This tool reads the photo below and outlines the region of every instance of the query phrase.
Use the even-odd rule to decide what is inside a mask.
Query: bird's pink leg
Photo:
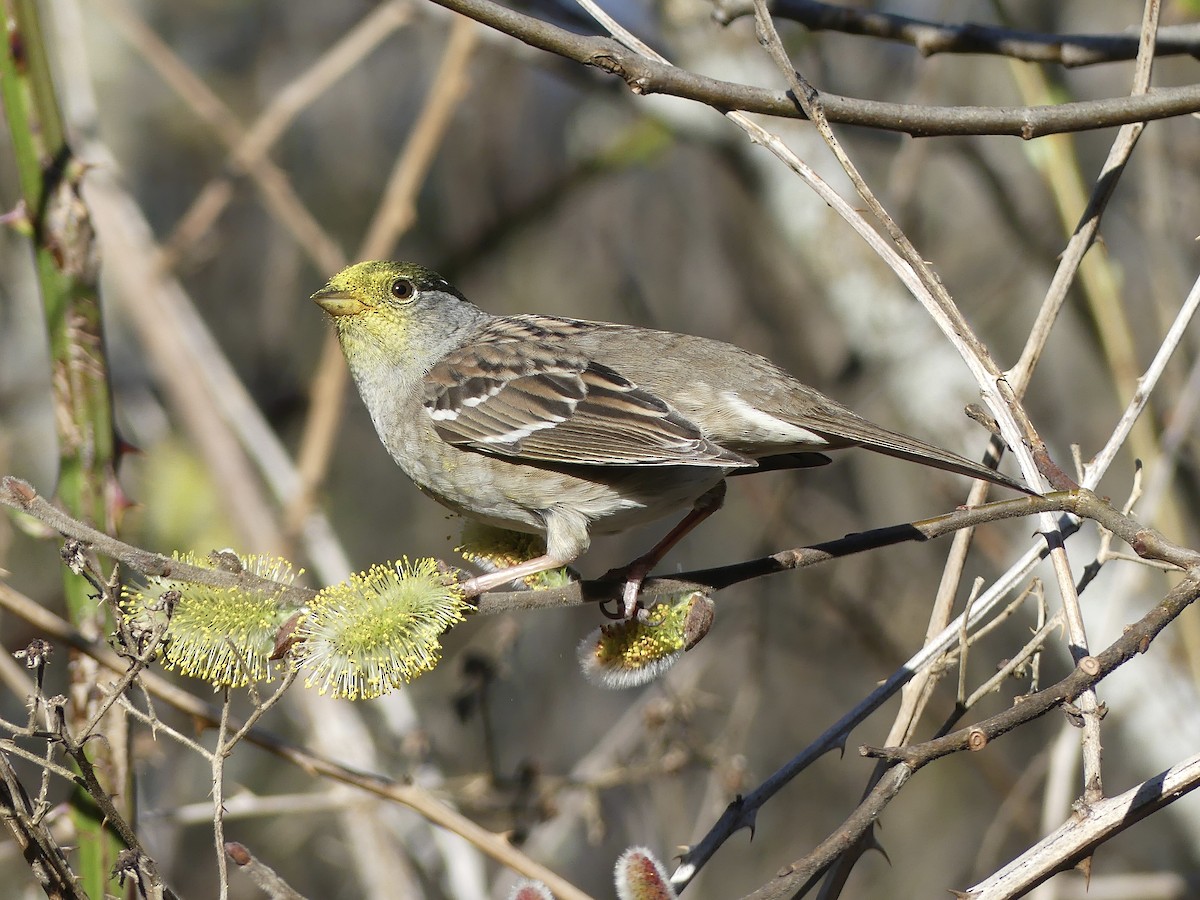
[[[631,563],[625,570],[625,584],[623,590],[623,614],[626,619],[634,617],[638,612],[639,595],[643,581],[668,552],[683,538],[707,518],[722,507],[725,495],[725,484],[724,480],[695,501],[693,509],[662,539],[648,552]]]
[[[546,554],[516,565],[473,577],[459,584],[465,597],[469,598],[503,586],[538,573],[566,565],[569,561],[564,561],[549,554]]]

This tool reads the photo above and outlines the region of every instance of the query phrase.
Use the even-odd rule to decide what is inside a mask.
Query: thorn
[[[862,840],[865,851],[875,851],[881,854],[890,867],[892,863],[885,849],[879,840],[875,828],[871,828],[868,832],[863,835]]]
[[[1085,878],[1085,888],[1090,886],[1090,879],[1092,871],[1093,856],[1089,855],[1077,863],[1074,868],[1082,873]]]
[[[749,814],[742,819],[739,828],[747,828],[750,833],[750,840],[753,841],[756,831],[756,826],[757,810],[752,810]]]

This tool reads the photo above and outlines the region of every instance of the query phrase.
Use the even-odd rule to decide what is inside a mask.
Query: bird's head
[[[452,343],[460,329],[472,326],[487,315],[471,304],[447,281],[435,272],[414,263],[382,261],[356,263],[334,275],[326,286],[312,295],[312,299],[330,315],[349,361],[354,364],[356,354],[365,353],[386,355],[443,352],[444,345]]]

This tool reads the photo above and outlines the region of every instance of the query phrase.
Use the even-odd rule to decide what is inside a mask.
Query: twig
[[[1095,241],[1103,214],[1146,123],[1134,120],[1120,128],[1097,178],[1091,194],[1061,258],[1026,344],[1018,361],[1006,374],[1017,396],[1022,394],[1043,351],[1052,326],[1056,320],[1085,255]],[[1154,43],[1148,43],[1144,28],[1139,38],[1138,59],[1132,82],[1131,96],[1144,96],[1149,92]]]
[[[965,698],[967,665],[970,642],[967,626],[970,616],[971,608],[979,593],[984,583],[983,577],[977,577],[974,582],[966,600],[963,613],[960,622],[958,646],[958,679],[957,692],[958,704],[962,704]]]
[[[1189,570],[1189,575],[1140,620],[1127,628],[1120,637],[1099,654],[1082,658],[1069,675],[1055,684],[1023,699],[1014,707],[966,728],[933,740],[904,747],[873,748],[865,746],[859,750],[863,756],[901,761],[916,770],[943,756],[964,750],[977,751],[994,739],[1068,702],[1074,701],[1117,668],[1137,655],[1146,652],[1159,633],[1200,596],[1200,567]]]
[[[972,632],[970,640],[971,645],[977,643],[1001,625],[1017,611],[1031,595],[1042,596],[1042,587],[1040,579],[1035,578],[1004,609],[999,612],[990,620]]]
[[[350,808],[358,810],[368,808],[368,803],[361,795],[329,791],[262,795],[245,790],[225,800],[225,820],[284,817],[306,814],[322,814],[332,811],[341,811]],[[207,824],[212,818],[212,802],[179,804],[164,812],[163,817],[175,824],[182,825]]]
[[[189,750],[209,762],[211,767],[213,753],[206,748],[197,741],[193,740],[170,726],[160,721],[139,709],[126,697],[121,697],[120,702],[122,707],[129,715],[150,727],[155,735],[160,731],[176,741]],[[208,802],[205,806],[204,822],[211,820],[212,804]]]
[[[87,900],[87,894],[76,879],[66,854],[44,822],[39,821],[21,782],[5,753],[0,752],[0,817],[30,867],[32,873],[47,896],[69,900]]]
[[[42,769],[49,774],[58,776],[69,782],[73,782],[78,776],[75,771],[58,764],[24,748],[10,740],[0,740],[0,748],[4,753],[25,760]],[[33,732],[31,736],[44,740],[49,737],[53,737],[53,733],[49,730]],[[43,805],[39,802],[38,806]]]
[[[244,845],[231,841],[222,848],[248,878],[272,900],[304,900],[303,896],[297,892],[275,871],[254,857]]]
[[[224,786],[223,782],[224,764],[228,756],[226,738],[229,728],[230,696],[229,689],[225,688],[222,693],[221,711],[217,726],[216,746],[210,758],[212,778],[211,783],[213,833],[216,849],[219,885],[219,900],[228,900],[228,871],[225,851],[224,828]]]
[[[28,513],[66,536],[83,541],[96,552],[115,560],[144,575],[173,579],[216,587],[234,587],[262,593],[279,594],[280,602],[286,605],[302,605],[312,599],[317,592],[299,585],[285,585],[263,578],[245,570],[235,573],[216,568],[206,569],[131,546],[67,515],[38,494],[28,483],[11,476],[0,477],[0,504]]]
[[[1062,626],[1061,611],[1048,621],[1039,623],[1039,627],[1029,641],[988,679],[969,695],[961,705],[961,711],[956,708],[955,715],[956,719],[963,712],[972,708],[985,696],[997,690],[1002,683],[1011,676],[1028,660],[1039,655],[1045,642],[1054,630]]]
[[[150,878],[150,885],[145,886],[169,900],[177,900],[176,895],[164,883],[153,860],[145,851],[131,825],[117,808],[109,791],[100,783],[94,764],[85,751],[85,745],[91,735],[82,735],[78,740],[71,734],[60,707],[57,728],[57,737],[78,771],[73,780],[91,797],[101,814],[104,827],[113,831],[136,860],[136,869]]]
[[[950,24],[867,9],[823,3],[816,0],[772,0],[771,11],[775,18],[793,21],[813,31],[831,31],[903,42],[911,45],[925,57],[942,53],[995,55],[1032,62],[1057,63],[1071,67],[1134,59],[1138,54],[1140,38],[1131,34],[1046,34],[972,22]],[[1155,56],[1184,55],[1200,58],[1200,28],[1195,23],[1160,28]],[[714,19],[723,25],[753,13],[753,0],[714,0]]]
[[[1084,485],[1094,488],[1108,469],[1142,411],[1200,306],[1200,277],[1198,277],[1145,373],[1138,379],[1137,389],[1112,434],[1102,450],[1085,466]]]

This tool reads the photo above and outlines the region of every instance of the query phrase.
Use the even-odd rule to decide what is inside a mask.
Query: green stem
[[[97,284],[98,276],[94,234],[79,188],[86,168],[72,158],[52,76],[36,0],[2,0],[6,43],[0,55],[0,91],[18,170],[23,203],[33,241],[37,277],[43,301],[51,356],[52,386],[60,460],[57,498],[71,514],[109,533],[114,530],[114,441]],[[121,845],[105,828],[90,797],[81,797],[72,805],[78,835],[78,865],[83,889],[94,898],[120,892],[108,877]],[[120,722],[108,721],[98,727],[107,740],[87,742],[88,751],[106,791],[131,808],[125,736]],[[99,636],[110,630],[103,605],[96,603],[85,580],[68,572],[64,577],[68,615],[83,632]],[[95,677],[84,664],[72,666],[71,725],[78,728],[91,717],[88,706],[95,693]]]

